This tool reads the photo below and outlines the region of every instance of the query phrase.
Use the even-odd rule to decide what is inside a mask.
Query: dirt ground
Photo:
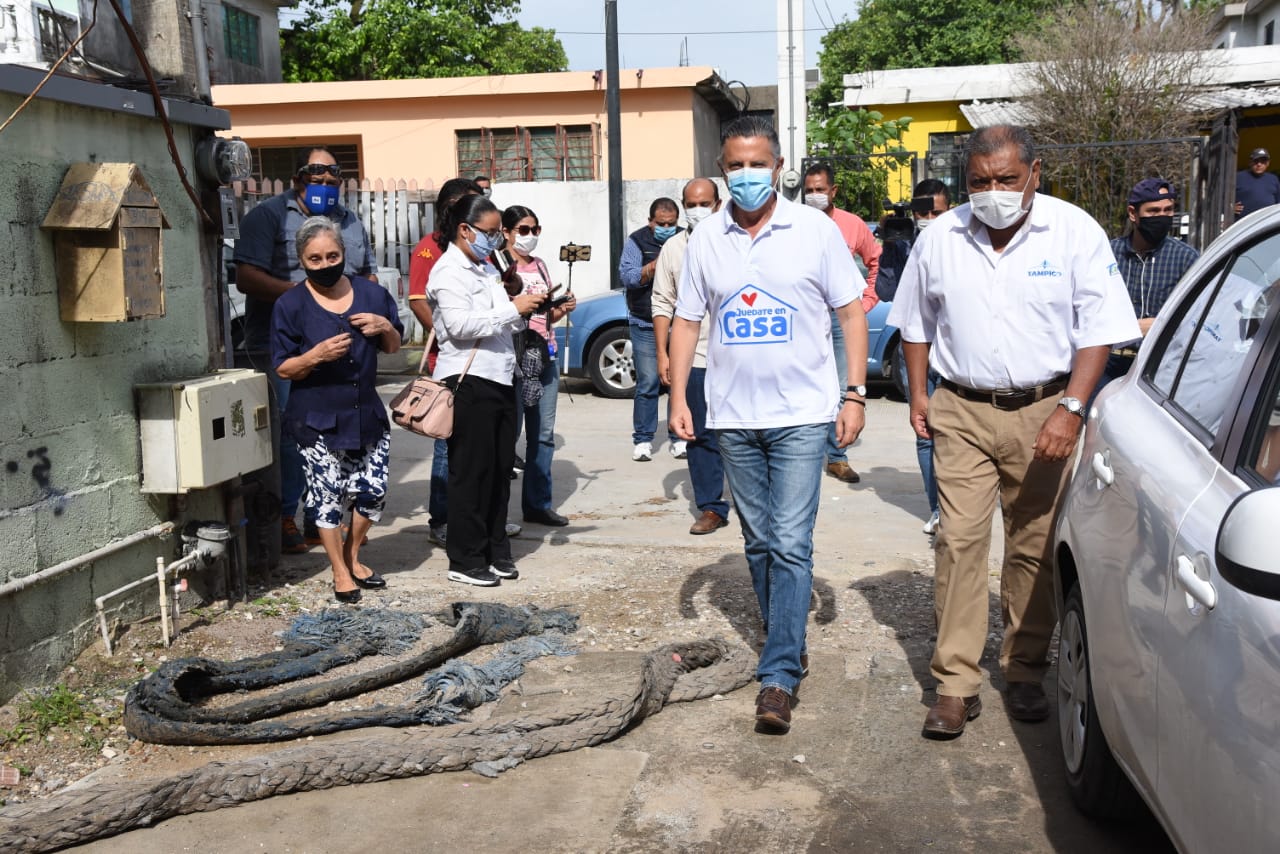
[[[920,526],[927,514],[903,403],[878,397],[869,406],[867,432],[849,457],[863,481],[853,486],[824,477],[815,545],[814,590],[808,634],[813,673],[803,684],[791,734],[777,739],[753,733],[753,686],[711,699],[673,705],[610,743],[529,762],[490,781],[474,774],[446,774],[310,792],[167,821],[83,847],[98,854],[201,850],[203,854],[244,851],[457,850],[454,819],[477,810],[502,820],[468,824],[473,850],[621,851],[920,850],[938,845],[1003,852],[1168,850],[1159,830],[1117,831],[1092,825],[1075,813],[1064,790],[1055,724],[1017,725],[1006,718],[998,697],[999,594],[993,574],[985,710],[960,740],[939,744],[919,737],[933,685],[927,673],[933,630],[932,549]],[[530,526],[512,543],[522,578],[488,590],[447,582],[445,554],[426,540],[430,443],[394,433],[388,515],[373,531],[361,559],[389,579],[386,591],[365,591],[363,604],[431,615],[456,600],[571,608],[579,614],[576,658],[536,658],[499,701],[472,711],[469,720],[543,710],[627,690],[638,672],[641,655],[671,641],[720,637],[755,650],[762,634],[737,522],[707,537],[687,535],[694,516],[684,463],[669,458],[664,439],[650,464],[630,460],[630,402],[562,394],[554,475],[557,509],[572,519],[569,528]],[[156,622],[142,621],[124,631],[110,660],[95,643],[61,681],[84,696],[92,716],[0,746],[0,764],[22,771],[18,785],[0,789],[6,804],[47,798],[70,785],[112,786],[263,755],[277,746],[196,747],[147,745],[129,738],[120,725],[127,687],[167,659],[195,656],[232,660],[270,652],[296,616],[334,607],[327,564],[317,551],[287,558],[269,578],[255,579],[247,603],[211,603],[182,615],[176,644],[163,650]],[[346,710],[402,700],[420,689],[418,678],[334,705]],[[19,700],[0,710],[0,735],[24,727]],[[423,645],[449,633],[437,623],[424,632]],[[512,518],[518,518],[518,481],[513,483]],[[342,670],[378,666],[377,656]],[[346,818],[358,796],[360,822]]]

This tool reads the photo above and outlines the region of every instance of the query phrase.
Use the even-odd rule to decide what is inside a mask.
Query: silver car
[[[1094,403],[1054,535],[1055,579],[1061,625],[1057,694],[1060,739],[1070,791],[1079,808],[1095,816],[1121,816],[1135,806],[1135,791],[1150,807],[1177,847],[1185,851],[1264,851],[1280,846],[1280,491],[1274,487],[1280,470],[1280,212],[1280,205],[1250,216],[1213,243],[1170,296],[1127,377],[1108,385]]]

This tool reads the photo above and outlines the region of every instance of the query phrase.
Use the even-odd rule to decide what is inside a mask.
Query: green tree
[[[414,0],[353,0],[312,0],[302,18],[281,33],[283,78],[289,82],[423,78],[562,71],[567,69],[567,56],[553,30],[523,28],[513,19],[520,7],[519,0],[437,0],[431,3]]]
[[[887,196],[903,197],[901,191],[890,193],[890,177],[911,161],[911,154],[902,148],[901,140],[912,120],[909,116],[887,121],[882,114],[874,110],[853,109],[839,111],[825,118],[814,117],[809,120],[807,130],[811,158],[826,160],[832,166],[838,188],[836,206],[872,220],[878,219],[883,209],[883,202]]]
[[[1061,0],[860,0],[857,18],[836,24],[823,38],[819,62],[822,82],[811,95],[812,108],[823,115],[830,111],[829,105],[843,99],[843,75],[867,70],[988,64],[1017,61],[1022,57],[1011,37],[1035,29],[1041,14],[1062,4]]]

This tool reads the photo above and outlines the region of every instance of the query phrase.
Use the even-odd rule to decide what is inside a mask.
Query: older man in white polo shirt
[[[1049,711],[1042,683],[1054,623],[1047,536],[1085,414],[1083,405],[1104,367],[1112,343],[1133,340],[1140,333],[1105,233],[1087,213],[1069,203],[1036,193],[1041,171],[1030,134],[1024,128],[1002,125],[975,130],[965,148],[966,180],[971,201],[939,217],[916,241],[887,322],[901,329],[912,393],[909,417],[918,435],[933,438],[941,511],[941,535],[936,539],[935,608],[938,630],[931,668],[939,693],[923,724],[926,738],[954,738],[981,712],[979,663],[988,632],[988,560],[992,516],[999,501],[1004,517],[1005,554],[1001,575],[1001,603],[1005,632],[1000,657],[1009,716],[1022,721],[1044,721]],[[932,399],[924,393],[929,366],[943,378]]]
[[[864,427],[867,326],[859,298],[864,285],[838,229],[822,212],[781,199],[774,190],[782,167],[778,137],[769,121],[743,116],[724,129],[721,164],[733,200],[696,229],[689,240],[670,339],[672,429],[685,441],[695,438],[686,392],[701,322],[709,323],[706,377],[707,425],[714,430],[744,535],[746,556],[767,636],[756,671],[762,687],[756,702],[756,725],[761,731],[784,732],[790,729],[792,700],[807,663],[805,635],[812,584],[812,532],[816,517],[828,425],[835,420],[840,446],[850,445]],[[834,308],[845,335],[849,390],[840,394],[832,350],[830,310]]]

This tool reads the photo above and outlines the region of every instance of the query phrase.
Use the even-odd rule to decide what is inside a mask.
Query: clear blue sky
[[[777,0],[618,0],[619,55],[621,68],[667,67],[680,65],[681,47],[687,37],[687,55],[689,64],[719,67],[725,80],[738,80],[748,85],[774,85],[777,81]],[[523,0],[518,19],[523,26],[555,29],[568,57],[570,70],[592,70],[605,67],[605,0]],[[855,16],[857,0],[792,0],[798,10],[803,5],[806,68],[815,67],[822,36],[831,24]]]

